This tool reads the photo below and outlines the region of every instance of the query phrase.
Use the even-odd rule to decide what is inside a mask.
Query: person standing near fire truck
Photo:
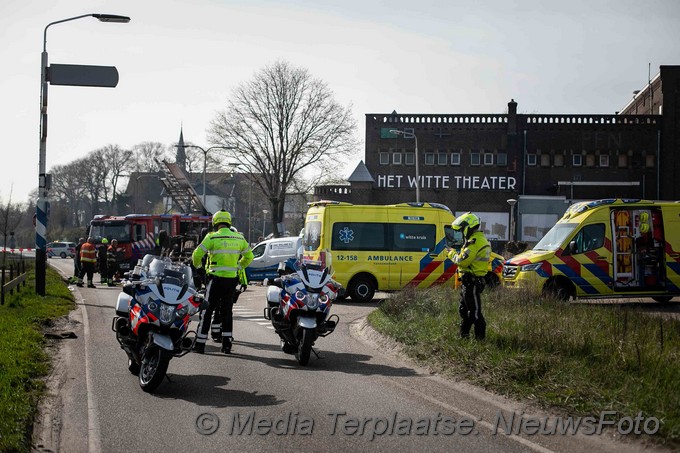
[[[220,307],[222,323],[221,329],[222,335],[222,344],[221,351],[226,354],[231,353],[233,338],[233,305],[234,293],[239,282],[238,269],[247,267],[254,257],[249,245],[242,235],[231,230],[231,214],[226,211],[218,211],[213,216],[212,222],[216,230],[207,234],[201,243],[194,251],[192,255],[193,266],[198,269],[204,266],[202,259],[207,253],[206,272],[207,281],[206,296],[210,306],[202,313],[194,349],[199,353],[203,353],[210,328],[210,320],[216,307]]]
[[[93,281],[93,274],[94,274],[97,257],[97,251],[92,237],[88,237],[87,241],[81,246],[80,253],[81,269],[78,280],[77,286],[83,287],[83,276],[87,275],[88,288],[95,288]]]

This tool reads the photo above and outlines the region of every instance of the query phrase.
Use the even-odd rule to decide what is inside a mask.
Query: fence
[[[8,292],[12,296],[15,289],[19,292],[22,286],[26,287],[26,280],[28,275],[26,263],[25,259],[22,257],[18,259],[12,259],[9,265],[4,265],[1,267],[0,288],[0,305],[4,305],[5,301],[5,296]]]

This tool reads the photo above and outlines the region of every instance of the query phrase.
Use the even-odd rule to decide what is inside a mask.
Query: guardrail
[[[13,296],[15,288],[19,292],[22,286],[26,287],[26,280],[28,275],[26,261],[22,258],[6,266],[0,267],[1,271],[0,282],[0,305],[4,305],[5,301],[5,295],[8,293]]]

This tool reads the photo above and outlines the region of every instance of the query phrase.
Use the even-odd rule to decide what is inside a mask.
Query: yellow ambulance
[[[454,231],[451,227],[454,217],[448,207],[434,203],[404,203],[392,205],[354,205],[349,203],[332,201],[310,202],[303,232],[303,245],[305,254],[324,249],[331,251],[335,273],[333,278],[343,286],[345,295],[356,301],[365,302],[372,299],[376,291],[395,291],[410,285],[425,287],[435,284],[454,284],[457,266],[447,259],[447,243],[450,247],[454,241]],[[491,264],[500,278],[503,260],[496,254]]]
[[[667,302],[680,294],[680,203],[619,199],[605,199],[572,204],[558,222],[536,245],[532,250],[516,256],[506,261],[503,272],[503,284],[507,287],[527,287],[540,289],[563,300],[574,298],[650,297],[659,302]]]

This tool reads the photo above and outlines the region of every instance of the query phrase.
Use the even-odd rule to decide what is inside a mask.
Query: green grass
[[[19,292],[15,290],[13,295],[6,295],[5,305],[0,306],[0,451],[30,451],[30,436],[39,398],[44,390],[43,378],[48,374],[50,367],[49,357],[43,350],[45,341],[40,329],[50,325],[52,320],[66,314],[76,306],[72,295],[57,273],[48,267],[46,282],[46,298],[35,295],[35,273],[31,271],[24,287]]]
[[[379,310],[372,312],[368,319],[376,329],[402,343],[406,353],[445,374],[468,378],[475,384],[504,395],[532,401],[546,408],[557,409],[572,415],[598,415],[602,411],[617,411],[618,418],[626,416],[635,417],[641,411],[645,417],[655,417],[661,420],[661,429],[652,440],[676,447],[680,446],[680,320],[668,317],[648,315],[631,308],[571,303],[543,299],[531,294],[501,289],[483,293],[483,305],[487,326],[487,339],[482,342],[459,339],[458,293],[449,288],[438,287],[427,289],[407,289],[382,303]]]

